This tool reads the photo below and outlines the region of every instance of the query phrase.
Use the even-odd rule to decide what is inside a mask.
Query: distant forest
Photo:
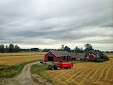
[[[47,52],[51,50],[64,51],[72,52],[76,52],[83,53],[85,51],[81,48],[75,47],[75,49],[73,50],[69,49],[71,48],[67,46],[65,46],[63,50],[62,48],[60,49],[46,49],[46,48],[42,50],[43,49],[36,48],[26,49],[22,49],[17,45],[11,44],[7,45],[1,44],[0,47],[0,53],[12,53],[19,52],[23,51],[23,52],[36,51],[43,52]]]
[[[5,45],[1,44],[0,47],[0,52],[3,53],[9,53],[20,52],[21,50],[21,49],[18,45],[8,44],[10,45]]]

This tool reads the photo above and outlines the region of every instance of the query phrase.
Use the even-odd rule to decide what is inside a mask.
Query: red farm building
[[[49,51],[44,57],[44,60],[45,62],[50,61],[56,62],[61,61],[67,61],[71,59],[70,53],[66,51],[57,51],[51,50],[53,51]]]
[[[94,51],[89,51],[87,54],[87,58],[90,59],[95,59],[96,55],[97,56]]]
[[[72,60],[83,61],[86,59],[85,53],[70,53]]]

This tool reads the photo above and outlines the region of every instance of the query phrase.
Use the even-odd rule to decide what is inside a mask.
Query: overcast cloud
[[[94,49],[105,50],[113,50],[113,4],[113,0],[63,0],[1,0],[0,3],[0,44],[8,44],[10,43],[17,44],[22,48],[27,48],[38,47],[43,49],[44,48],[60,48],[62,44],[67,45],[72,49],[76,46],[84,48],[84,44],[88,43],[92,44],[92,45]]]

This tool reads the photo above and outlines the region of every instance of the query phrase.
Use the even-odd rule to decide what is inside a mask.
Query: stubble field
[[[54,82],[55,82],[62,85],[113,85],[113,54],[108,54],[108,55],[110,58],[110,60],[105,62],[100,63],[88,62],[78,63],[74,64],[73,68],[71,69],[65,69],[57,70],[51,71],[53,70],[49,70],[42,72],[42,74],[43,76],[48,79],[48,78]],[[0,64],[9,65],[13,65],[22,63],[27,62],[38,60],[43,60],[44,56],[47,53],[43,52],[26,52],[22,53],[0,53]]]
[[[0,53],[0,65],[13,65],[22,63],[27,62],[39,60],[43,60],[44,58],[44,54],[45,56],[46,52],[23,52],[19,53]]]
[[[51,79],[52,81],[62,85],[113,85],[113,54],[109,54],[108,56],[110,57],[110,60],[105,62],[99,63],[90,62],[78,63],[74,64],[73,68],[72,69],[68,69],[54,70],[55,71],[51,70],[47,70],[46,72],[43,72],[44,77]]]

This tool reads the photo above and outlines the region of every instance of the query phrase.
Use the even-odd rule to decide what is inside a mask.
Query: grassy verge
[[[42,65],[38,65],[36,64],[32,65],[30,71],[32,72],[30,73],[41,75],[39,76],[43,76],[42,73],[47,70],[47,68],[49,64],[45,63],[47,64]]]
[[[35,64],[31,66],[31,72],[34,73],[41,75],[42,72],[47,70],[47,68],[49,64],[47,64],[47,63],[43,65],[39,65]]]
[[[14,65],[0,65],[0,78],[12,78],[20,73],[22,69],[25,65],[29,63],[35,62],[37,61],[31,61],[33,62],[28,62],[20,64]]]
[[[47,64],[42,65],[38,65],[36,64],[32,65],[30,70],[32,74],[37,74],[48,81],[48,82],[52,82],[52,80],[48,77],[50,76],[46,77],[48,76],[45,77],[44,72],[47,71],[47,68],[49,64],[45,63]]]

